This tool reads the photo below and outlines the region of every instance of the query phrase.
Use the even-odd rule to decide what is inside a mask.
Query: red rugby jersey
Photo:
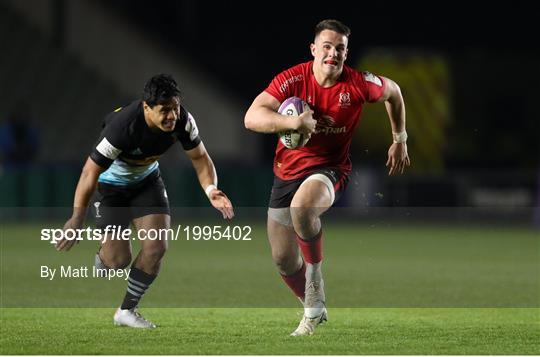
[[[318,168],[325,167],[337,169],[348,176],[352,168],[349,151],[354,131],[359,122],[364,102],[376,102],[383,94],[385,83],[383,79],[368,72],[359,72],[345,65],[341,77],[335,85],[325,88],[318,84],[313,74],[312,68],[313,60],[295,66],[282,72],[275,77],[265,91],[277,99],[280,103],[289,97],[296,96],[306,101],[314,112],[313,116],[317,123],[316,131],[305,146],[294,150],[288,149],[278,140],[274,161],[274,174],[283,180],[290,180],[302,177]]]

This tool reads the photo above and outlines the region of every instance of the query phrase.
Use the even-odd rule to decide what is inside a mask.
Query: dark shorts
[[[289,207],[296,192],[305,179],[314,174],[322,174],[328,177],[332,183],[334,187],[335,198],[334,203],[340,198],[345,189],[348,182],[348,176],[347,176],[336,170],[332,169],[322,168],[313,171],[301,178],[292,180],[282,180],[276,176],[274,176],[274,181],[269,202],[269,208],[284,208]]]
[[[97,228],[103,229],[109,225],[121,226],[124,229],[129,227],[130,222],[134,219],[151,214],[170,214],[169,204],[164,183],[158,169],[142,181],[131,185],[121,186],[102,183],[98,183],[98,187],[92,207]]]

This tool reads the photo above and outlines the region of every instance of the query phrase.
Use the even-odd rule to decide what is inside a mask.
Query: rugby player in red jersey
[[[304,147],[291,150],[278,141],[273,168],[275,177],[269,204],[267,228],[273,258],[283,279],[304,305],[304,316],[292,336],[311,335],[316,326],[327,319],[323,279],[321,270],[322,258],[322,231],[320,215],[330,208],[343,191],[347,183],[351,168],[349,153],[351,141],[365,103],[384,102],[391,123],[393,142],[388,151],[387,167],[390,175],[404,172],[405,167],[410,165],[406,144],[405,107],[400,89],[394,81],[368,72],[359,72],[345,65],[350,29],[337,20],[322,20],[315,28],[315,38],[310,47],[313,60],[290,68],[277,75],[266,89],[256,97],[245,115],[245,128],[262,133],[279,133],[286,130],[297,130],[312,136]],[[309,104],[312,110],[295,117],[281,115],[277,111],[282,101],[293,96],[299,97]]]

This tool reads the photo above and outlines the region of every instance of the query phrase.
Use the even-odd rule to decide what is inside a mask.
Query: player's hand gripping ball
[[[278,112],[283,115],[294,116],[298,116],[305,111],[310,110],[309,105],[300,98],[296,97],[290,97],[285,100],[279,107]],[[307,143],[310,137],[306,134],[299,132],[295,130],[289,130],[282,132],[278,133],[279,138],[285,147],[289,149],[294,149],[302,147]]]

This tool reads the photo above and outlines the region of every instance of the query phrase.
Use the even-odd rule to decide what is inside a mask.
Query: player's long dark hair
[[[163,104],[168,102],[174,97],[180,97],[181,93],[175,80],[171,75],[167,74],[157,74],[149,79],[145,84],[142,96],[142,100],[146,102],[150,107],[154,107],[156,105]]]

